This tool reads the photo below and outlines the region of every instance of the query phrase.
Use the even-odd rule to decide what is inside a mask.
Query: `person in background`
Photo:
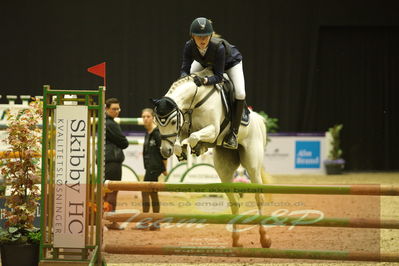
[[[161,138],[159,130],[154,123],[154,114],[153,109],[147,108],[142,110],[142,117],[144,126],[146,130],[145,139],[143,149],[143,158],[145,171],[144,182],[157,182],[159,177],[162,173],[166,176],[167,175],[166,168],[167,160],[163,158],[160,152],[161,142]],[[160,213],[160,206],[158,194],[157,192],[142,192],[142,201],[143,213],[149,212],[151,204],[153,213]],[[159,226],[152,225],[147,227],[151,230],[160,230]],[[138,225],[143,229],[147,226],[144,225]]]
[[[111,98],[106,100],[106,105],[105,109],[106,113],[106,130],[105,153],[105,180],[121,181],[122,175],[122,163],[125,158],[123,150],[127,148],[129,144],[127,138],[123,134],[119,125],[114,120],[114,118],[118,117],[121,110],[120,106],[120,102],[115,98]],[[115,211],[116,207],[117,195],[118,191],[113,191],[104,195],[105,207],[108,202],[108,211]],[[123,229],[115,222],[111,223],[113,224],[105,225],[109,229]]]

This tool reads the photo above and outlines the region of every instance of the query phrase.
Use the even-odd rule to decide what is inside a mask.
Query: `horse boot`
[[[237,141],[238,136],[238,132],[240,125],[242,117],[244,102],[244,100],[237,100],[236,98],[234,105],[234,110],[232,111],[232,115],[230,131],[228,135],[225,138],[223,143],[223,147],[230,149],[237,149],[238,147],[238,139]]]

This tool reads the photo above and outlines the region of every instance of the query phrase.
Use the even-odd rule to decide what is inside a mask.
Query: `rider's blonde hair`
[[[223,37],[222,36],[214,31],[213,32],[212,37],[219,38]],[[213,21],[211,19],[207,19],[212,23],[213,25]]]
[[[214,31],[212,35],[212,37],[217,38],[221,38],[222,36]]]

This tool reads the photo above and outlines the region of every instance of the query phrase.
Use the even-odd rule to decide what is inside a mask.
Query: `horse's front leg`
[[[180,139],[177,139],[174,145],[174,153],[177,157],[179,161],[182,161],[187,159],[187,150],[184,146],[184,142],[187,142],[187,139],[186,139],[181,142],[180,143]]]
[[[177,139],[176,140],[174,144],[174,154],[179,157],[179,155],[180,157],[183,151],[183,148],[179,138]]]
[[[216,131],[216,127],[213,125],[209,125],[197,131],[192,133],[191,134],[188,139],[188,142],[193,149],[200,141],[203,142],[213,143],[215,140],[217,136],[218,132]]]

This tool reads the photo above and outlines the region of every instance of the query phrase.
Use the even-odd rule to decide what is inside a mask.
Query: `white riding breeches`
[[[226,75],[227,74],[234,85],[235,95],[235,99],[240,100],[245,100],[246,95],[245,88],[245,81],[243,71],[242,60],[240,63],[231,68],[227,70],[226,71]],[[198,72],[204,69],[199,62],[198,62],[194,60],[192,64],[190,69],[190,73],[197,72]]]

